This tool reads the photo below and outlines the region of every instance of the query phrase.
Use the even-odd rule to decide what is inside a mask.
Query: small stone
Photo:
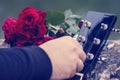
[[[113,79],[109,79],[112,80],[120,80],[116,78],[111,78]]]
[[[112,43],[107,45],[107,49],[112,49],[114,47],[115,43]]]
[[[103,61],[107,59],[106,57],[101,57],[102,62]]]

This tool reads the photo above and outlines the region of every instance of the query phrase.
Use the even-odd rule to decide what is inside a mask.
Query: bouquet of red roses
[[[59,12],[47,12],[40,10],[38,10],[33,7],[30,6],[26,8],[19,14],[18,19],[8,17],[3,23],[2,28],[3,32],[4,30],[4,35],[5,39],[4,42],[8,44],[10,44],[11,47],[17,46],[21,47],[24,46],[39,45],[49,40],[66,35],[74,36],[79,30],[78,30],[81,26],[82,25],[81,22],[78,22],[82,19],[80,18],[73,17],[67,17],[63,14]],[[75,26],[75,22],[77,21],[77,23]],[[76,21],[73,19],[77,19]],[[71,13],[72,12],[68,11],[69,12]],[[71,16],[73,14],[69,15]],[[66,13],[68,14],[70,13]],[[72,21],[74,22],[71,22]]]
[[[28,7],[26,8],[21,12],[20,13],[18,19],[12,18],[7,18],[4,22],[2,26],[2,30],[4,31],[5,41],[3,42],[10,44],[11,47],[16,46],[26,46],[35,45],[39,45],[45,42],[54,38],[54,37],[45,36],[47,28],[46,30],[46,18],[45,18],[47,13],[46,12],[41,10],[37,10],[33,7]]]

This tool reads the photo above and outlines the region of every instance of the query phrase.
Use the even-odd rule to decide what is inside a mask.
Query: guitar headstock
[[[80,73],[80,75],[79,74],[78,72],[77,76],[78,75],[80,76],[80,78],[78,79],[78,77],[76,76],[70,80],[73,80],[86,80],[86,76],[87,72],[91,70],[93,67],[94,69],[95,63],[96,63],[99,56],[109,36],[112,30],[117,19],[117,16],[113,14],[105,13],[103,13],[90,11],[87,14],[87,15],[84,21],[82,22],[84,23],[81,29],[77,39],[79,43],[83,46],[83,50],[84,50],[87,56],[87,58],[84,64],[85,66],[84,68]],[[82,79],[82,76],[84,78]]]

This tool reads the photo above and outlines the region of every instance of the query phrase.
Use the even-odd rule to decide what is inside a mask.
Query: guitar
[[[93,70],[100,54],[110,34],[114,26],[117,19],[117,16],[115,14],[103,13],[99,12],[89,11],[86,16],[85,20],[83,21],[83,25],[81,29],[79,34],[78,35],[77,40],[83,47],[83,49],[87,56],[87,58],[84,64],[85,65],[83,70],[79,73],[75,73],[77,74],[72,78],[68,80],[87,80],[87,73]]]

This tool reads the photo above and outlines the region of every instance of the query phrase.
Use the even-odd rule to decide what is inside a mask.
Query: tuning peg
[[[101,39],[94,38],[94,39],[93,43],[99,45],[101,41],[99,40]]]
[[[108,25],[104,23],[101,23],[101,29],[106,30],[108,27]]]
[[[91,27],[92,23],[89,21],[85,20],[84,23],[85,21],[85,26],[89,28]]]
[[[113,28],[112,31],[115,32],[120,33],[120,29],[117,29]]]
[[[88,60],[92,60],[94,57],[95,56],[91,53],[87,53],[87,58]]]
[[[78,37],[79,41],[85,42],[86,39],[85,36],[79,35]]]

